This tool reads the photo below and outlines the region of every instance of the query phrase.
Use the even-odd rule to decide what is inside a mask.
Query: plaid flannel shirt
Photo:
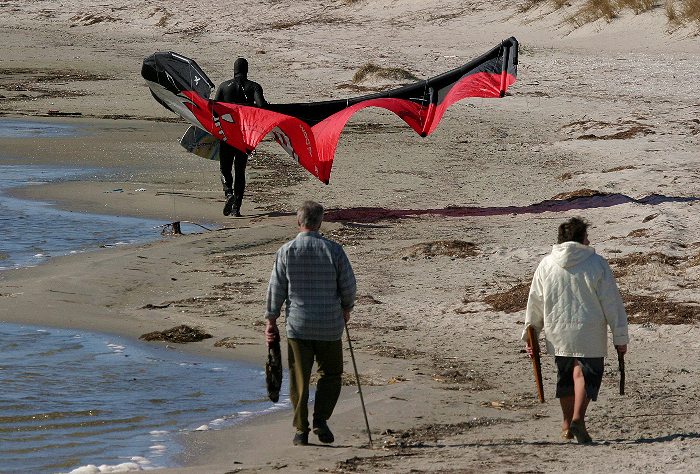
[[[268,286],[266,318],[270,320],[278,319],[283,304],[285,304],[287,338],[332,341],[341,339],[344,328],[343,310],[353,309],[356,293],[356,280],[350,263],[341,245],[323,237],[317,232],[300,232],[295,239],[285,244],[278,250]]]

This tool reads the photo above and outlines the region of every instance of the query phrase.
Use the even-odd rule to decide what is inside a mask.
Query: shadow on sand
[[[377,207],[359,207],[343,209],[330,209],[326,211],[324,220],[334,222],[349,222],[371,223],[389,219],[400,219],[425,215],[433,215],[449,217],[493,216],[515,214],[535,214],[547,212],[560,212],[575,210],[610,207],[622,204],[632,203],[646,205],[655,205],[672,202],[677,202],[681,203],[699,201],[700,197],[676,197],[654,194],[638,199],[617,193],[598,193],[588,196],[581,196],[564,199],[552,199],[525,206],[483,207],[462,207],[450,206],[445,208],[431,209],[389,209]]]

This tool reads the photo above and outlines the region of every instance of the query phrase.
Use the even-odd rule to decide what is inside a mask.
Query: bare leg
[[[585,414],[590,400],[587,398],[585,388],[585,379],[580,365],[577,361],[573,371],[574,387],[574,395],[573,412],[570,425],[571,434],[575,437],[578,443],[585,444],[592,443],[592,440],[585,427]]]
[[[562,431],[569,430],[574,411],[574,395],[560,397],[560,403],[562,411],[563,417],[562,427]]]
[[[574,397],[573,412],[571,420],[575,421],[579,421],[583,423],[585,428],[585,415],[590,400],[586,395],[584,374],[580,366],[577,361],[573,371],[574,385]]]

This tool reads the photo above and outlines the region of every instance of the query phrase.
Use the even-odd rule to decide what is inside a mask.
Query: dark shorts
[[[585,382],[586,397],[596,402],[601,384],[604,370],[604,358],[595,358],[573,357],[556,356],[555,361],[557,368],[557,376],[556,397],[574,396],[574,389],[573,372],[576,362],[581,366]]]

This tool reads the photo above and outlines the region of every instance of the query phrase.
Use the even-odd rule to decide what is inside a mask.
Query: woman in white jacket
[[[614,347],[622,354],[626,353],[628,341],[628,323],[623,303],[609,264],[589,246],[587,231],[588,224],[578,218],[573,218],[559,226],[558,244],[553,246],[552,252],[541,261],[533,277],[527,305],[525,327],[532,326],[538,335],[544,329],[547,352],[554,355],[558,373],[557,378],[556,397],[560,399],[563,416],[562,435],[564,439],[576,438],[579,443],[592,443],[585,425],[585,414],[590,400],[596,401],[603,375],[604,358],[607,354],[607,326],[612,330]],[[527,341],[527,331],[523,331],[523,340]],[[528,353],[532,356],[532,348],[527,346]]]

